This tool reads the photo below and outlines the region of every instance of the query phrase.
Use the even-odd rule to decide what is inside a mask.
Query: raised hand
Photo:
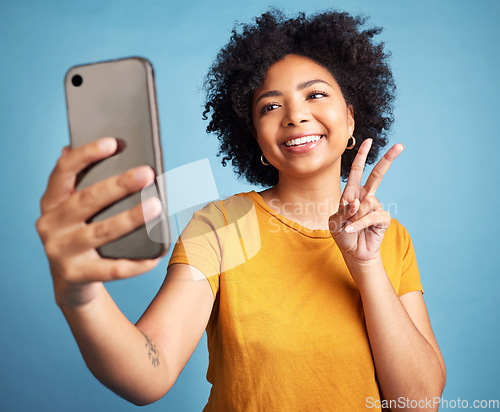
[[[342,194],[338,212],[331,216],[329,220],[329,226],[333,237],[344,256],[362,262],[366,262],[379,257],[381,243],[386,230],[390,223],[391,217],[388,211],[384,211],[379,201],[375,196],[376,191],[392,162],[404,149],[403,144],[397,144],[389,149],[372,170],[364,186],[361,185],[364,166],[372,143],[372,139],[366,139],[361,146],[353,162],[346,186]]]
[[[115,154],[117,147],[116,138],[104,138],[72,150],[65,148],[50,176],[47,188],[41,200],[41,216],[36,223],[37,230],[42,241],[48,258],[53,279],[57,304],[77,307],[89,302],[96,296],[101,282],[131,277],[148,271],[157,265],[160,259],[144,260],[104,259],[96,252],[97,248],[131,231],[157,216],[161,211],[161,206],[157,198],[152,198],[143,204],[105,220],[86,224],[87,220],[105,207],[130,194],[143,188],[154,179],[154,172],[148,165],[132,169],[123,174],[99,182],[75,193],[75,185],[77,174],[91,164]]]

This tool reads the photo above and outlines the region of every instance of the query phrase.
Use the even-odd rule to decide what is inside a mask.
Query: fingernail
[[[354,227],[351,225],[347,225],[349,226],[346,226],[344,230],[346,231],[344,232],[350,233],[354,232]]]
[[[148,220],[155,217],[160,213],[162,209],[161,204],[158,198],[156,197],[151,197],[146,200],[142,203],[142,207],[143,213],[145,220]]]
[[[116,139],[109,137],[108,137],[100,140],[98,144],[101,151],[107,152],[111,150],[116,147]]]

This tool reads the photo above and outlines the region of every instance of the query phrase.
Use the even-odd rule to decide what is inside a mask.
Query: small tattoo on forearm
[[[148,349],[148,356],[151,361],[152,365],[155,367],[159,366],[160,362],[159,361],[159,352],[156,346],[151,340],[148,336],[141,331],[146,340],[146,344],[145,345]]]

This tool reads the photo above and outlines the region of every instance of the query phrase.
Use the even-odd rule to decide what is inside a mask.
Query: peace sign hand
[[[340,200],[339,210],[329,218],[329,227],[332,235],[344,257],[352,258],[359,262],[366,262],[380,257],[380,248],[385,232],[391,221],[390,213],[383,210],[381,204],[375,196],[376,191],[392,162],[404,149],[403,144],[397,144],[389,149],[372,170],[364,186],[361,183],[365,162],[372,143],[372,139],[367,139],[362,143],[352,164],[348,180]]]

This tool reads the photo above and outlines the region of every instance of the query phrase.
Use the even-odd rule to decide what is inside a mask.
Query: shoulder
[[[406,250],[411,242],[410,234],[403,224],[393,217],[389,226],[386,231],[382,244],[381,248],[389,248],[394,251],[395,250],[399,250],[403,251]]]
[[[404,238],[409,237],[409,235],[408,231],[404,225],[400,223],[397,219],[393,218],[391,218],[391,222],[386,232],[386,235],[397,238]]]
[[[253,210],[255,205],[255,192],[250,192],[246,193],[240,193],[233,196],[225,200],[220,203],[223,211],[229,223],[239,220],[245,216]]]
[[[234,195],[226,199],[211,202],[194,214],[219,218],[222,217],[229,221],[238,219],[238,216],[244,215],[254,207],[254,192],[242,192]]]
[[[219,200],[210,202],[202,208],[193,213],[192,222],[202,222],[217,227],[225,226],[239,219],[247,214],[254,207],[253,192],[249,192],[247,193],[238,193],[224,200]]]
[[[195,212],[191,220],[181,234],[181,240],[185,247],[190,248],[191,255],[208,256],[206,255],[216,256],[221,265],[217,266],[219,271],[225,271],[230,268],[234,268],[252,257],[260,250],[261,244],[258,220],[256,214],[252,195],[248,193],[241,193],[224,200],[220,200],[208,203],[205,207]],[[206,271],[201,271],[206,274]]]

